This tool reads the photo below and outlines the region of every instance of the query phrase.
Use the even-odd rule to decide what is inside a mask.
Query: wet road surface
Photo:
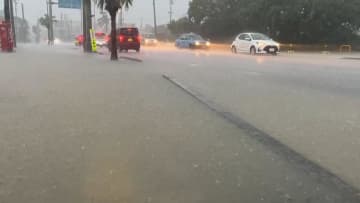
[[[320,176],[316,171],[305,170],[295,162],[290,161],[250,136],[244,131],[219,116],[178,88],[162,78],[161,72],[166,68],[177,77],[186,80],[179,72],[171,72],[177,63],[163,63],[152,57],[142,63],[125,60],[114,62],[106,61],[106,56],[84,55],[75,50],[60,47],[56,49],[42,47],[30,49],[26,47],[21,49],[15,54],[0,54],[0,62],[0,202],[127,202],[261,202],[359,202],[355,192]]]

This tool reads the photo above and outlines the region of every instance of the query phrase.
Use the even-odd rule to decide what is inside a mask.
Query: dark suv
[[[117,29],[117,41],[118,49],[120,52],[124,50],[124,51],[133,50],[140,52],[140,47],[141,37],[139,33],[138,28],[132,27],[123,27]],[[106,38],[107,38],[107,41],[109,50],[111,50],[111,32]]]
[[[118,42],[118,47],[119,51],[123,51],[123,50],[127,51],[130,50],[134,50],[138,52],[140,51],[140,46],[141,38],[139,33],[138,28],[132,27],[122,27],[124,28],[120,28],[117,30]]]

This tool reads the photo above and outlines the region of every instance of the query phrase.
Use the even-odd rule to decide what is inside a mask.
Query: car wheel
[[[250,55],[256,55],[256,51],[255,47],[251,47],[250,50]]]
[[[139,53],[140,51],[140,49],[136,49],[136,52]]]
[[[273,52],[271,53],[273,56],[277,56],[277,52]]]
[[[237,50],[235,46],[231,46],[233,47],[231,49],[232,53],[237,53]]]

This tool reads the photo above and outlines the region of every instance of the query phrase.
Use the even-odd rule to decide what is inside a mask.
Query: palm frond
[[[112,8],[116,7],[119,8],[125,8],[127,9],[132,6],[133,0],[94,0],[94,2],[97,2],[97,6],[101,9],[103,10],[107,8]]]
[[[126,8],[127,10],[131,5],[132,7],[133,0],[120,0],[121,6],[122,8]]]
[[[97,0],[97,7],[101,9],[102,10],[104,10],[104,5],[105,7],[106,0]]]

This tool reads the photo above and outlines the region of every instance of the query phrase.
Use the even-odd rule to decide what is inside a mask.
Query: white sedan
[[[265,35],[260,33],[241,33],[236,37],[231,46],[231,49],[233,53],[244,52],[252,54],[250,55],[261,54],[271,54],[276,55],[280,50],[280,44],[272,40],[272,39]]]

